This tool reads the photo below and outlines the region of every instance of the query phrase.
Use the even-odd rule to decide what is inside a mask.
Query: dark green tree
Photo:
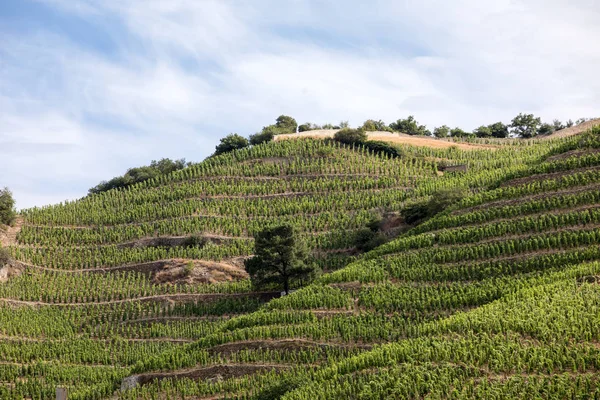
[[[322,129],[322,127],[318,125],[308,122],[304,124],[303,124],[298,127],[298,132],[304,132],[313,130],[317,130]]]
[[[16,217],[15,206],[15,202],[11,191],[6,187],[0,191],[0,224],[7,225],[11,225],[14,221]]]
[[[253,286],[257,288],[268,288],[274,285],[281,287],[288,294],[292,284],[301,282],[308,283],[317,275],[316,267],[305,264],[306,252],[304,245],[297,237],[292,227],[288,225],[282,225],[263,229],[255,235],[255,247],[254,256],[246,260],[245,268],[250,276]]]
[[[473,135],[474,134],[465,131],[458,127],[456,127],[450,131],[450,136],[453,137],[469,137]]]
[[[555,132],[555,129],[553,125],[547,123],[543,123],[539,128],[538,133],[540,135],[549,135]]]
[[[185,168],[191,164],[186,162],[185,159],[176,160],[172,160],[168,158],[164,158],[158,161],[154,160],[151,161],[150,165],[146,166],[131,168],[122,176],[116,177],[108,181],[103,181],[93,188],[89,189],[89,193],[92,194],[99,193],[113,189],[125,187],[141,182]]]
[[[565,128],[565,126],[560,120],[556,119],[554,119],[552,124],[555,131],[557,131],[561,130]]]
[[[418,224],[428,219],[441,212],[448,207],[462,200],[467,195],[463,189],[453,188],[455,189],[444,189],[434,193],[428,201],[421,202],[413,204],[404,208],[400,213],[404,220],[408,224]]]
[[[481,126],[476,129],[475,129],[473,133],[479,138],[487,138],[492,136],[492,132],[489,126]]]
[[[279,129],[280,133],[283,134],[296,133],[298,125],[295,119],[289,116],[284,115],[280,115],[276,120],[275,126]]]
[[[265,131],[263,130],[262,132],[251,135],[249,139],[249,143],[252,145],[258,145],[260,144],[269,142],[273,140],[274,136],[273,132],[269,131]]]
[[[431,134],[424,125],[419,125],[412,115],[405,119],[400,119],[395,122],[391,123],[389,126],[392,130],[410,135],[424,135],[429,136]]]
[[[499,122],[492,124],[488,125],[489,130],[490,128],[491,135],[492,137],[499,138],[507,138],[509,134],[509,131],[508,126],[501,122]]]
[[[334,136],[334,140],[346,144],[357,144],[364,143],[367,139],[367,134],[363,131],[359,129],[344,128],[338,131]]]
[[[376,120],[370,119],[366,121],[365,121],[360,129],[364,130],[365,131],[391,131],[391,129],[381,120]]]
[[[539,117],[537,118],[532,114],[527,114],[521,113],[513,119],[511,123],[512,133],[519,137],[526,138],[531,138],[537,135],[539,129],[541,125],[541,120]]]
[[[216,146],[214,155],[217,155],[225,153],[244,148],[249,146],[249,141],[245,138],[235,133],[232,133],[225,137],[220,140],[220,144]]]
[[[451,131],[451,130],[448,126],[444,125],[440,127],[436,127],[433,132],[433,135],[438,138],[445,138],[449,136]]]

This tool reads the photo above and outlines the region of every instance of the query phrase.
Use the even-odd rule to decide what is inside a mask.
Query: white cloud
[[[18,35],[0,31],[0,141],[4,183],[13,188],[20,206],[40,205],[60,199],[78,197],[100,180],[122,173],[125,169],[161,157],[201,159],[210,153],[220,137],[232,131],[250,135],[282,113],[293,115],[301,122],[336,122],[347,119],[355,125],[368,118],[380,118],[389,122],[412,113],[431,127],[443,124],[471,129],[483,123],[509,119],[521,111],[534,112],[546,119],[594,116],[600,105],[600,82],[596,78],[600,57],[594,46],[600,38],[600,6],[593,0],[570,2],[566,0],[424,1],[320,2],[315,0],[280,2],[261,0],[249,3],[219,0],[148,0],[40,0],[57,11],[90,22],[90,29],[104,29],[115,45],[110,54],[61,31],[42,26],[35,32]]]

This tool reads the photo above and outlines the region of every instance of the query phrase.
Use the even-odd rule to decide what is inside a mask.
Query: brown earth
[[[239,258],[228,261],[217,262],[213,261],[191,260],[177,259],[171,260],[163,265],[162,269],[155,273],[153,278],[153,282],[159,284],[186,284],[215,283],[237,281],[247,279],[248,275],[243,266],[243,258]]]
[[[584,132],[590,129],[595,126],[600,125],[600,118],[596,118],[579,125],[569,128],[563,129],[550,135],[542,136],[538,138],[551,139],[565,137],[576,135]]]
[[[19,215],[14,222],[13,226],[4,226],[0,225],[0,244],[2,247],[6,247],[17,244],[16,238],[21,229],[23,222],[23,218]]]
[[[369,140],[382,141],[399,144],[404,144],[418,146],[422,146],[434,148],[445,148],[456,147],[463,150],[495,149],[499,146],[470,144],[466,143],[457,143],[441,139],[421,136],[413,136],[400,133],[395,133],[378,131],[376,132],[368,132],[368,136]],[[332,138],[338,130],[316,130],[307,132],[279,135],[275,135],[275,140],[284,140],[300,138]]]

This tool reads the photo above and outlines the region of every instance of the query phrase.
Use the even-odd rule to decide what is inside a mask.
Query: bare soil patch
[[[0,243],[2,247],[6,247],[18,244],[16,238],[21,229],[24,222],[22,217],[18,216],[15,221],[13,226],[6,226],[0,225]]]
[[[382,141],[399,144],[403,144],[436,148],[445,148],[456,147],[463,150],[495,149],[499,146],[470,144],[466,143],[457,143],[440,139],[421,136],[413,136],[400,133],[395,133],[378,131],[376,132],[368,132],[368,140]],[[276,135],[274,140],[285,140],[301,138],[318,138],[316,139],[332,138],[338,130],[315,130],[306,132],[292,134]]]
[[[243,258],[239,258],[228,261],[217,262],[213,261],[194,260],[176,259],[165,262],[160,270],[156,272],[153,278],[153,283],[166,284],[164,283],[176,284],[218,283],[236,281],[247,279],[248,275],[243,266]]]
[[[600,117],[586,122],[582,124],[561,130],[550,135],[544,136],[541,138],[551,139],[571,136],[579,134],[584,132],[594,127],[595,126],[600,125]]]

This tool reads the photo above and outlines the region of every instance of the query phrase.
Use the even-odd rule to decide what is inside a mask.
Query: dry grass
[[[399,144],[403,144],[436,148],[449,148],[454,146],[460,149],[465,150],[497,149],[497,146],[487,145],[482,145],[463,143],[457,143],[445,140],[434,138],[419,136],[412,136],[399,133],[383,132],[369,132],[368,135],[369,140],[381,141]],[[300,138],[332,138],[338,130],[316,130],[306,132],[291,134],[279,135],[275,136],[275,140],[286,140]]]

